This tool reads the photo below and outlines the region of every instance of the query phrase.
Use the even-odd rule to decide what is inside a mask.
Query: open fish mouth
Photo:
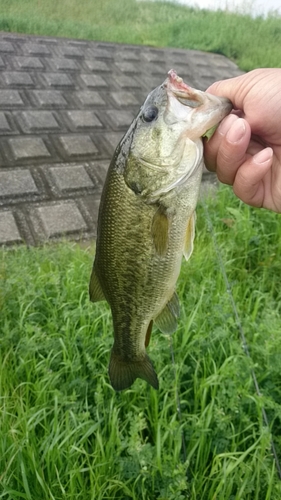
[[[219,97],[193,88],[186,84],[181,77],[178,76],[175,70],[171,69],[168,73],[168,77],[164,83],[168,98],[168,104],[164,119],[168,126],[172,126],[179,122],[184,122],[189,123],[189,137],[192,139],[202,137],[207,133],[209,138],[212,134],[214,127],[232,110],[232,103],[225,97]]]
[[[192,108],[196,108],[200,106],[202,102],[199,95],[195,93],[193,88],[187,85],[180,76],[178,76],[175,70],[171,69],[168,73],[168,77],[165,83],[168,92],[172,93],[176,97],[180,103],[184,105]]]
[[[191,88],[191,87],[186,84],[181,77],[178,76],[175,70],[171,69],[168,73],[168,79],[166,80],[168,88],[176,93],[177,92],[181,93],[184,92],[190,92]]]
[[[168,76],[164,83],[164,86],[166,90],[168,99],[168,103],[164,117],[165,123],[169,126],[183,122],[189,123],[189,131],[192,127],[192,123],[191,116],[193,112],[200,112],[204,107],[204,99],[206,102],[206,98],[202,97],[201,92],[194,89],[185,83],[182,78],[178,76],[175,70],[171,69],[168,73]]]

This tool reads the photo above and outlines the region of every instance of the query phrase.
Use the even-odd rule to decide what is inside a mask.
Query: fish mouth
[[[200,95],[195,92],[193,88],[187,85],[180,76],[178,76],[175,70],[171,69],[168,73],[168,77],[165,83],[168,92],[172,93],[177,99],[180,103],[191,108],[196,108],[202,105],[203,101],[200,99]]]
[[[230,100],[225,97],[217,96],[195,89],[186,84],[181,77],[178,76],[175,70],[171,69],[168,73],[168,77],[164,83],[168,97],[168,106],[171,113],[166,113],[164,119],[167,124],[173,126],[177,121],[190,122],[189,135],[190,139],[202,137],[217,125],[231,110],[233,106]]]
[[[171,90],[182,93],[185,92],[190,92],[192,88],[188,86],[183,80],[183,78],[179,77],[174,69],[172,69],[168,72],[167,87],[170,87],[170,91]]]

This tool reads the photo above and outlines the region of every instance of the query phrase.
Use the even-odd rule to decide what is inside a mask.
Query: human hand
[[[234,78],[214,83],[206,91],[216,95],[228,97],[233,103],[234,111],[222,121],[212,138],[204,144],[205,163],[208,169],[216,172],[220,181],[227,184],[233,185],[233,191],[241,200],[250,205],[270,209],[277,212],[281,212],[281,69],[258,69]]]

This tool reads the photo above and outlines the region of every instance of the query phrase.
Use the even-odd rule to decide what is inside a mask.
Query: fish
[[[170,70],[164,82],[149,94],[129,128],[116,149],[109,167],[102,193],[98,218],[96,250],[89,286],[90,300],[94,302],[106,300],[110,306],[113,320],[114,340],[108,369],[111,385],[117,392],[129,388],[137,378],[143,379],[155,389],[159,389],[159,380],[147,351],[154,323],[162,333],[171,334],[176,331],[180,310],[179,300],[176,291],[176,283],[180,272],[182,257],[188,260],[192,253],[195,230],[195,211],[204,163],[202,136],[213,130],[232,109],[232,104],[227,98],[219,97],[194,89],[185,83],[175,70]]]

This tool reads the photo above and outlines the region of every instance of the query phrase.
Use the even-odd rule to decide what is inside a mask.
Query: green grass
[[[253,19],[249,16],[221,11],[215,12],[190,8],[168,2],[147,2],[131,0],[65,0],[0,0],[0,30],[13,32],[68,37],[133,44],[145,44],[158,47],[177,47],[215,52],[223,54],[232,59],[245,71],[258,67],[280,67],[281,25],[281,17],[273,14],[265,19],[261,17]]]
[[[281,339],[280,332],[281,292],[280,285],[281,263],[279,258],[281,243],[280,215],[251,208],[239,202],[227,188],[221,188],[217,196],[206,201],[217,240],[250,349],[251,359],[247,358],[242,348],[239,333],[206,220],[204,209],[199,205],[195,251],[190,261],[183,264],[178,286],[182,312],[178,330],[172,337],[176,367],[171,363],[170,338],[154,330],[149,350],[160,379],[160,391],[155,391],[138,379],[130,390],[115,394],[108,382],[107,367],[113,338],[110,311],[105,303],[91,304],[88,299],[87,287],[94,253],[68,243],[40,248],[1,249],[0,272],[0,374],[0,498],[7,500],[99,500],[103,499],[166,500],[281,500],[281,490],[270,448],[271,434],[281,460],[281,389],[280,366]],[[263,397],[256,396],[251,376],[254,367]],[[270,420],[270,430],[265,427],[262,418],[263,405]],[[181,448],[183,432],[187,457],[185,462]],[[180,397],[181,421],[177,409],[177,389]]]

